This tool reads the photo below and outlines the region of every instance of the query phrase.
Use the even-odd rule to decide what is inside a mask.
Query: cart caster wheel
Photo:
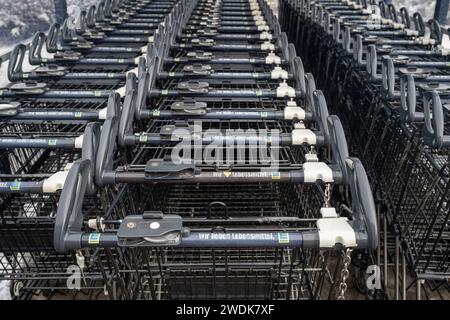
[[[17,281],[11,280],[10,287],[10,294],[12,298],[16,297],[16,298],[20,296],[21,291],[24,286],[23,282],[19,281]]]

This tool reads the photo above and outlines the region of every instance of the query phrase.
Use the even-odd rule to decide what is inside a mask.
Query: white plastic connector
[[[396,21],[391,21],[390,25],[395,29],[402,30],[400,29],[404,29],[407,27],[404,24],[395,22]]]
[[[264,51],[274,51],[275,49],[275,48],[274,44],[271,43],[267,41],[261,44],[261,50]]]
[[[146,46],[142,46],[144,47],[141,47],[140,51],[142,52],[140,53],[147,53],[148,47]]]
[[[420,33],[416,30],[408,29],[406,29],[404,30],[407,36],[418,36],[419,34]]]
[[[313,153],[309,153],[305,154],[305,160],[308,162],[319,162],[319,160],[317,154]]]
[[[108,108],[106,107],[104,108],[100,110],[99,109],[98,116],[99,120],[106,120],[107,116],[107,114]]]
[[[436,44],[436,40],[431,38],[425,37],[418,37],[417,39],[416,37],[416,42],[420,43],[418,44],[429,45],[434,45]]]
[[[280,67],[278,66],[274,68],[271,73],[271,79],[276,79],[287,80],[288,78],[288,72]]]
[[[55,173],[51,176],[43,181],[43,192],[46,193],[54,193],[63,188],[68,174],[70,172],[67,170],[63,171],[60,171]]]
[[[88,222],[88,226],[89,228],[98,232],[104,232],[106,227],[106,226],[104,222],[104,218],[102,217],[99,219],[89,219]]]
[[[268,25],[264,24],[265,25],[257,25],[258,32],[259,31],[268,31],[270,30]]]
[[[313,131],[309,129],[294,129],[291,134],[292,134],[292,144],[295,145],[300,145],[304,144],[311,145],[315,145],[317,141],[317,138]]]
[[[336,244],[340,244],[346,247],[357,247],[356,239],[356,235],[353,229],[348,222],[348,218],[323,218],[317,220],[317,225],[319,237],[320,248],[332,248],[336,246]]]
[[[254,10],[250,13],[254,16],[260,15],[263,13],[259,10]]]
[[[84,135],[82,135],[80,136],[75,138],[75,148],[78,149],[82,149],[83,142],[84,138]]]
[[[288,97],[293,98],[295,97],[295,89],[289,86],[286,82],[282,82],[281,84],[280,82],[278,89],[277,87],[276,93],[278,98]]]
[[[256,15],[258,16],[253,16],[253,20],[256,22],[257,21],[264,21],[265,23],[265,18],[261,15]]]
[[[154,36],[150,36],[149,38],[148,36],[148,43],[153,43],[154,41]]]
[[[322,207],[320,210],[321,217],[324,218],[337,218],[338,216],[334,207]]]
[[[124,86],[114,91],[120,95],[120,97],[125,97],[126,93],[126,86]]]
[[[265,60],[265,63],[268,64],[277,64],[277,65],[281,64],[281,58],[274,53],[272,52],[270,52],[267,56]]]
[[[258,21],[254,21],[256,26],[267,26],[267,24],[265,20],[256,20]]]
[[[303,108],[299,107],[291,107],[289,106],[284,109],[284,119],[287,120],[304,120],[305,118],[305,111]]]
[[[322,162],[306,162],[303,164],[304,176],[304,182],[307,183],[314,183],[318,180],[322,181],[326,183],[329,182],[333,182],[333,173],[331,168],[326,164]]]
[[[450,55],[450,49],[445,48],[441,48],[440,51],[439,51],[442,56],[446,56]]]
[[[262,32],[260,35],[260,39],[263,40],[272,40],[273,38],[272,34],[266,31]]]

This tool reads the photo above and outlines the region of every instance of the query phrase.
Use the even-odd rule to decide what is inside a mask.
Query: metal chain
[[[346,282],[349,276],[349,269],[348,269],[351,262],[351,254],[353,250],[354,249],[348,248],[347,248],[345,252],[342,253],[343,259],[343,266],[341,272],[341,281],[339,285],[339,293],[338,300],[346,300],[345,295],[347,288],[348,287]]]
[[[329,184],[326,184],[324,192],[324,199],[325,207],[330,207],[331,195],[331,184],[327,183]]]

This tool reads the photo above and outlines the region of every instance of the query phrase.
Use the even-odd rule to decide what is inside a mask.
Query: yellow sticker
[[[98,244],[100,243],[100,239],[101,235],[100,233],[90,233],[88,239],[88,243],[91,244]]]
[[[281,175],[280,172],[273,172],[271,176],[272,180],[279,180],[281,179]]]

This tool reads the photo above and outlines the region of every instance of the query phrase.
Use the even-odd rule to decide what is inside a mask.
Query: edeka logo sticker
[[[99,233],[91,233],[90,235],[89,233],[88,243],[91,244],[99,244],[100,240],[100,238],[101,234]]]
[[[288,233],[278,233],[278,242],[281,243],[288,243],[290,242],[289,235]]]

